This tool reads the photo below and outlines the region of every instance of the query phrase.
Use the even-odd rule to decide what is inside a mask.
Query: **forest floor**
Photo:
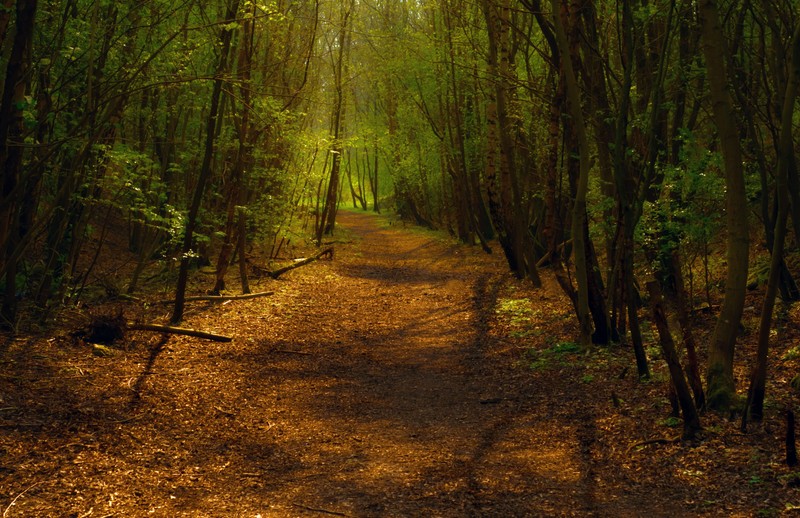
[[[0,512],[2,517],[240,516],[244,517],[405,516],[773,516],[793,511],[800,503],[795,474],[783,464],[783,407],[797,397],[780,384],[763,423],[741,434],[737,421],[705,413],[703,438],[689,443],[676,441],[681,429],[669,415],[664,362],[653,361],[654,381],[637,382],[631,351],[618,346],[579,353],[573,342],[576,332],[571,306],[545,271],[543,289],[535,290],[507,274],[501,257],[369,214],[341,212],[334,258],[293,270],[277,281],[260,280],[254,288],[275,293],[268,297],[222,303],[193,303],[183,325],[234,336],[230,343],[129,331],[110,356],[99,356],[67,328],[45,335],[9,337],[0,347]],[[169,309],[153,303],[145,310],[128,302],[125,311],[166,318]],[[192,288],[199,294],[213,282],[198,272]],[[650,354],[656,359],[655,338],[649,336]]]

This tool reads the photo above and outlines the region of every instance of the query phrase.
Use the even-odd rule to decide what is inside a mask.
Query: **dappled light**
[[[96,512],[132,515],[228,515],[297,516],[321,514],[359,516],[436,514],[506,516],[579,514],[638,515],[643,512],[714,515],[702,502],[728,498],[726,486],[712,481],[706,458],[722,448],[744,472],[733,477],[755,477],[747,443],[711,435],[702,447],[650,444],[645,440],[670,434],[658,422],[659,412],[641,405],[653,395],[630,396],[633,379],[618,379],[628,361],[624,351],[584,353],[559,337],[568,303],[550,278],[545,278],[547,292],[537,291],[503,273],[501,259],[455,244],[444,236],[383,227],[380,217],[342,212],[336,258],[286,273],[286,280],[264,280],[273,296],[201,305],[187,315],[187,324],[236,336],[230,344],[177,335],[158,339],[132,330],[113,357],[93,356],[83,342],[68,336],[8,344],[1,361],[14,369],[0,379],[3,398],[3,486],[17,492],[9,516]],[[728,511],[747,510],[753,502],[790,496],[764,493],[751,483],[738,500],[725,500]],[[612,408],[612,392],[625,398],[618,409]]]
[[[259,517],[346,516],[776,516],[800,509],[796,414],[800,392],[800,238],[800,182],[797,171],[800,80],[800,3],[795,1],[429,0],[4,0],[0,6],[0,517],[225,516]]]

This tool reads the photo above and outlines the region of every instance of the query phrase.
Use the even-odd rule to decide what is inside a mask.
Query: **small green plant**
[[[648,358],[652,359],[656,359],[661,358],[662,351],[660,347],[661,346],[650,346],[646,347],[646,354]]]
[[[681,424],[681,420],[677,417],[671,416],[661,421],[660,425],[661,424],[665,426],[673,428],[678,426]]]
[[[575,342],[561,342],[556,344],[552,347],[550,349],[551,352],[557,354],[562,354],[577,353],[581,351],[581,345]]]
[[[548,367],[549,363],[547,357],[540,357],[535,359],[528,364],[528,367],[532,370],[536,371],[537,370],[542,370]]]
[[[581,346],[575,342],[558,342],[551,345],[549,348],[541,350],[532,348],[527,350],[525,354],[530,359],[528,365],[532,370],[536,370],[545,368],[553,363],[563,363],[564,356],[581,352]],[[593,376],[585,376],[583,382],[589,382],[593,380]],[[587,377],[592,379],[586,379]]]
[[[511,324],[516,325],[524,324],[529,322],[533,313],[530,300],[526,298],[520,299],[503,299],[499,300],[495,311],[499,315],[505,316],[509,318]]]
[[[800,358],[800,347],[792,347],[784,353],[784,355],[780,358],[784,361],[794,360]]]

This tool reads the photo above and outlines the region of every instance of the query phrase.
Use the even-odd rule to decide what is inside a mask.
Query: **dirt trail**
[[[504,344],[488,332],[501,285],[508,280],[500,259],[411,230],[387,226],[371,215],[342,212],[338,220],[347,231],[346,244],[337,244],[336,258],[293,271],[272,285],[274,297],[198,307],[187,315],[187,325],[232,334],[237,338],[229,345],[182,337],[157,338],[137,334],[128,351],[112,359],[89,356],[82,345],[41,344],[41,353],[29,354],[31,344],[11,344],[2,359],[18,373],[10,384],[0,377],[0,426],[0,444],[0,501],[9,516],[399,516],[446,516],[675,515],[661,504],[669,495],[647,495],[647,487],[628,493],[606,485],[596,450],[597,432],[593,411],[581,408],[579,391],[566,380],[539,380],[501,354]]]
[[[297,429],[312,447],[304,455],[304,462],[316,476],[307,482],[290,484],[288,501],[359,516],[374,515],[508,516],[560,510],[571,500],[572,511],[591,504],[580,492],[580,459],[556,442],[553,448],[536,440],[536,425],[523,419],[517,393],[506,393],[486,369],[486,311],[492,311],[492,292],[496,279],[487,271],[485,260],[462,247],[446,245],[422,234],[377,227],[375,218],[343,212],[339,222],[361,239],[356,254],[342,253],[329,274],[338,280],[308,290],[313,310],[291,322],[308,333],[303,351],[313,351],[314,359],[300,385],[318,395],[294,408]],[[273,380],[290,398],[296,384],[283,378],[279,368]]]

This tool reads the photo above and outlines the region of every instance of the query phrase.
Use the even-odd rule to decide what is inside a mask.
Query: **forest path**
[[[296,504],[358,516],[515,516],[592,510],[592,492],[582,480],[582,462],[579,446],[563,440],[571,431],[526,413],[519,401],[528,396],[512,392],[488,367],[487,319],[493,310],[499,282],[496,261],[462,246],[450,244],[418,231],[380,225],[380,218],[344,211],[337,218],[357,242],[356,247],[341,247],[335,262],[322,274],[327,282],[306,278],[307,311],[290,320],[297,330],[285,334],[304,338],[297,346],[309,356],[282,360],[304,371],[298,378],[286,378],[286,368],[276,365],[266,384],[293,403],[282,419],[299,445],[301,470],[280,490],[286,513]],[[312,394],[298,402],[292,394]]]
[[[0,377],[0,500],[5,516],[129,516],[298,517],[307,516],[398,517],[421,516],[658,516],[689,515],[675,508],[669,492],[681,482],[663,476],[642,485],[629,467],[609,462],[608,452],[620,448],[601,428],[608,406],[607,395],[589,395],[580,370],[540,371],[522,366],[523,352],[493,329],[497,309],[510,296],[538,301],[535,307],[560,330],[571,311],[554,285],[535,292],[510,278],[500,257],[454,243],[440,235],[389,224],[384,217],[342,211],[335,258],[293,270],[277,281],[264,280],[258,289],[275,291],[271,297],[216,304],[194,304],[187,313],[185,325],[235,336],[230,344],[185,337],[132,333],[113,357],[92,356],[85,344],[65,336],[42,340],[14,340],[0,354],[11,374]],[[210,280],[197,277],[192,292],[206,290]]]

